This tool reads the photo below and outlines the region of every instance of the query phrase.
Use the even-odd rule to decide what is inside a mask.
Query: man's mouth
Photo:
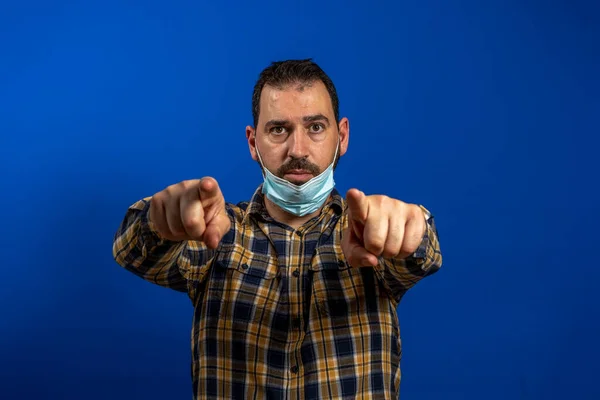
[[[300,182],[301,181],[306,181],[313,177],[313,174],[308,171],[304,170],[289,170],[284,176],[288,179],[294,181]]]

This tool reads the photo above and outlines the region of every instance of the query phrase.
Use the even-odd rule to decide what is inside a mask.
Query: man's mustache
[[[289,172],[293,170],[303,170],[309,172],[315,176],[319,175],[320,171],[319,167],[315,164],[311,163],[305,158],[294,158],[289,161],[278,168],[277,173],[279,177],[282,177]]]

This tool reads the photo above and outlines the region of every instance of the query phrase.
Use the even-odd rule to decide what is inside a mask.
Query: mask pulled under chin
[[[264,165],[257,148],[257,153],[263,169],[263,177],[264,181],[262,191],[270,200],[284,210],[296,216],[304,216],[312,213],[319,209],[325,202],[336,184],[333,178],[333,167],[337,154],[337,145],[336,152],[334,156],[334,160],[322,173],[299,186],[272,174]]]

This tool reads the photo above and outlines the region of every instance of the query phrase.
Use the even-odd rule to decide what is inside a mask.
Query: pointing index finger
[[[207,201],[216,200],[221,194],[219,186],[217,182],[214,178],[209,177],[205,177],[200,180],[199,189],[200,199],[203,201]]]
[[[349,217],[354,221],[362,223],[365,223],[368,215],[368,202],[366,201],[366,197],[364,193],[356,189],[351,189],[347,192],[346,199],[348,206]]]

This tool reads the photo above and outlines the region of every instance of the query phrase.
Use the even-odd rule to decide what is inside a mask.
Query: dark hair
[[[319,80],[323,82],[330,96],[336,122],[339,122],[339,102],[336,90],[332,81],[326,73],[315,63],[310,58],[301,60],[289,60],[273,62],[266,68],[261,73],[258,80],[255,85],[252,98],[252,110],[254,125],[256,127],[258,123],[258,119],[260,111],[260,101],[262,90],[266,84],[267,85],[280,88],[286,85],[297,83],[311,83]]]

